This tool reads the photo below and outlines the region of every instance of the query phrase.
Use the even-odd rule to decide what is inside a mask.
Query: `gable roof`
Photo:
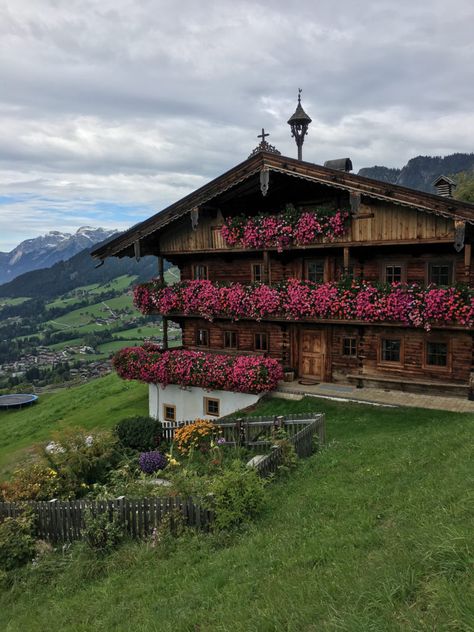
[[[267,152],[261,151],[246,160],[165,209],[131,228],[112,240],[96,249],[91,253],[93,257],[104,259],[110,256],[131,256],[130,250],[135,242],[156,232],[186,214],[192,209],[205,203],[263,170],[272,171],[354,193],[358,193],[378,200],[387,201],[456,220],[460,220],[474,224],[474,205],[469,203],[419,191],[322,166]]]

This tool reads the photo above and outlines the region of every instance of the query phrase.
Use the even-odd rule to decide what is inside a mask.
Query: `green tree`
[[[457,187],[454,193],[454,197],[459,200],[469,202],[474,204],[474,172],[462,172],[457,175],[456,178]]]

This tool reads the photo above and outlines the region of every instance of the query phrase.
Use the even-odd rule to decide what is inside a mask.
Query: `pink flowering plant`
[[[274,286],[261,283],[246,285],[238,283],[216,283],[208,280],[184,281],[165,288],[152,282],[135,288],[135,304],[144,314],[157,313],[166,315],[179,314],[198,316],[211,321],[215,318],[226,317],[235,320],[244,319],[263,320],[269,318],[283,318],[289,320],[339,320],[369,322],[393,322],[429,330],[434,325],[455,325],[472,328],[474,321],[474,292],[467,287],[423,287],[417,284],[375,284],[361,280],[354,280],[319,284],[294,278]]]
[[[325,210],[313,211],[306,210],[298,211],[291,207],[284,212],[275,214],[261,213],[252,217],[241,215],[226,219],[221,231],[222,236],[227,245],[248,248],[275,248],[280,252],[292,245],[308,245],[320,240],[332,241],[346,232],[349,215],[347,211],[338,210],[332,211]]]
[[[234,356],[184,350],[180,349],[161,351],[157,346],[148,344],[141,347],[131,347],[120,350],[113,358],[113,365],[119,376],[124,379],[137,380],[147,383],[158,383],[162,385],[175,384],[185,387],[196,386],[211,390],[224,390],[247,393],[260,393],[273,390],[283,377],[282,368],[277,360],[261,356]]]

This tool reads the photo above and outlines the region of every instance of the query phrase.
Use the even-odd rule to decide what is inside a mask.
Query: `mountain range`
[[[51,231],[45,235],[23,241],[10,252],[0,252],[0,284],[10,281],[22,274],[31,271],[49,267],[60,261],[66,261],[78,253],[107,239],[119,231],[113,230],[108,230],[101,228],[93,228],[89,226],[82,226],[74,234],[55,231]]]
[[[358,175],[431,193],[436,193],[433,183],[439,175],[454,176],[463,172],[474,172],[474,153],[455,153],[444,157],[438,156],[433,157],[429,156],[418,156],[409,160],[407,164],[401,168],[390,168],[382,166],[377,166],[359,169]]]

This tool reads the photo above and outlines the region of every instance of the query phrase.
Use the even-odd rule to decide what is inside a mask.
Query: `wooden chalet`
[[[182,280],[207,279],[213,282],[225,282],[278,284],[290,278],[324,283],[350,277],[372,282],[449,286],[463,284],[473,288],[472,244],[474,232],[474,205],[358,176],[341,169],[322,166],[280,155],[264,139],[249,158],[199,189],[92,252],[95,258],[156,255],[163,275],[163,258],[179,267]],[[164,314],[180,325],[184,348],[229,353],[269,354],[295,370],[295,376],[326,382],[339,381],[390,388],[417,389],[468,396],[473,367],[473,330],[467,324],[434,322],[428,330],[394,321],[366,322],[362,319],[291,319],[286,315],[264,319],[216,317],[211,321],[196,315]],[[243,213],[250,217],[263,213],[278,214],[289,206],[296,209],[347,209],[349,216],[345,233],[330,240],[320,236],[311,244],[259,249],[226,244],[221,231],[225,219]]]

